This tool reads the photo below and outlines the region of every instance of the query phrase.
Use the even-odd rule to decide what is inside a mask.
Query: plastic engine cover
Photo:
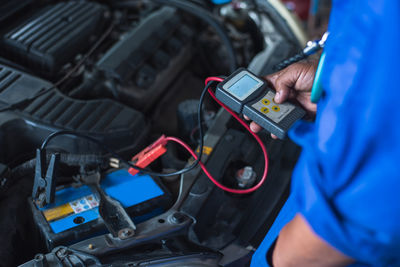
[[[63,2],[44,8],[32,17],[22,22],[20,22],[4,35],[1,42],[2,55],[28,66],[44,71],[53,73],[58,70],[75,55],[90,46],[90,41],[91,36],[101,33],[105,21],[106,8],[98,4],[91,2],[72,1],[70,2]]]
[[[115,88],[119,100],[125,103],[141,110],[147,110],[154,104],[167,87],[183,69],[191,58],[191,51],[190,46],[194,33],[185,23],[175,9],[168,7],[163,7],[142,20],[134,29],[129,32],[108,51],[97,63],[97,67],[107,80],[115,80],[120,85]]]
[[[0,160],[6,163],[5,154],[10,159],[35,150],[49,133],[60,130],[71,130],[94,137],[101,141],[106,145],[115,150],[135,150],[137,144],[142,142],[147,133],[147,125],[143,115],[139,112],[109,99],[93,100],[86,101],[73,99],[64,95],[55,88],[49,92],[35,99],[19,109],[5,113],[0,113],[0,133],[3,137],[0,142],[0,147],[5,148],[0,151]],[[1,65],[0,66],[0,109],[5,107],[9,104],[28,99],[44,89],[54,87],[51,83],[46,81]],[[84,151],[91,151],[100,149],[86,141],[66,136],[58,138],[56,143],[58,148],[62,148],[72,153],[78,153]]]

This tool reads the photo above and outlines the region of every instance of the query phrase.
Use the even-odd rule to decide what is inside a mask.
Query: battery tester
[[[287,132],[293,124],[295,122],[303,117],[306,113],[303,109],[298,106],[288,102],[278,104],[274,102],[275,92],[267,86],[266,82],[242,67],[236,71],[217,86],[215,96],[223,103],[237,113],[245,115],[265,129],[276,136],[281,139],[285,138]]]

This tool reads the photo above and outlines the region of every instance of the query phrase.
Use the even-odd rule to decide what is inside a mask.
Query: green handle
[[[311,95],[311,102],[313,103],[317,103],[321,97],[323,92],[321,77],[325,60],[325,53],[323,52],[320,58],[320,59],[315,76],[314,81],[312,88]]]

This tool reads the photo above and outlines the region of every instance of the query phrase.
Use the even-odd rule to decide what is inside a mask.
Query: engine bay
[[[0,2],[0,212],[0,266],[246,266],[253,252],[260,244],[288,195],[291,173],[299,153],[299,148],[289,140],[274,140],[265,131],[259,135],[268,152],[268,175],[266,181],[254,192],[240,195],[223,191],[211,182],[187,151],[171,142],[153,143],[164,136],[173,136],[185,142],[198,153],[205,166],[220,183],[230,188],[241,189],[250,188],[262,177],[264,160],[259,145],[248,132],[211,98],[203,94],[205,77],[229,74],[239,67],[247,67],[260,76],[271,73],[277,63],[298,51],[303,44],[293,29],[270,1],[235,1],[221,6],[205,0],[182,1],[144,0],[99,0],[93,1],[17,0]],[[131,162],[150,171],[136,173]]]

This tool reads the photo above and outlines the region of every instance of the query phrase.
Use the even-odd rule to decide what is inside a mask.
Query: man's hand
[[[300,104],[307,112],[310,116],[314,117],[316,112],[316,104],[312,103],[310,99],[313,82],[318,62],[317,60],[310,61],[304,61],[293,64],[286,68],[276,73],[265,77],[272,88],[276,90],[275,102],[279,104],[288,100]],[[253,132],[259,132],[262,128],[257,124],[253,122],[249,125]],[[277,138],[273,135],[274,138]]]

